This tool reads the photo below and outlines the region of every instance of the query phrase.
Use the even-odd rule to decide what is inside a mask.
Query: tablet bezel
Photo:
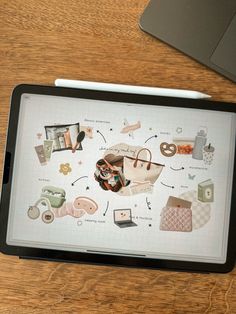
[[[12,172],[14,163],[15,147],[20,106],[21,99],[21,95],[25,93],[43,95],[50,95],[66,97],[91,99],[117,102],[121,102],[174,107],[191,108],[206,110],[232,112],[236,113],[236,104],[230,103],[205,100],[155,96],[89,90],[58,87],[52,86],[30,85],[21,84],[15,87],[12,94],[5,157],[1,199],[0,216],[0,251],[6,254],[36,259],[42,259],[85,263],[127,266],[151,268],[165,268],[186,271],[213,272],[228,272],[233,269],[235,262],[235,247],[234,240],[236,237],[236,214],[233,208],[236,203],[235,188],[236,181],[235,176],[236,169],[235,164],[235,156],[234,160],[233,183],[232,190],[230,216],[226,261],[224,264],[214,263],[194,262],[146,258],[130,256],[108,254],[83,253],[49,249],[42,249],[30,247],[13,246],[6,243],[10,197],[11,192]]]

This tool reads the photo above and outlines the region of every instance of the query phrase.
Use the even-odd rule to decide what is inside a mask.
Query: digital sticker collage
[[[91,126],[83,125],[79,123],[44,126],[44,132],[35,134],[41,144],[34,147],[41,167],[53,161],[53,155],[61,152],[72,154],[75,159],[79,159],[81,150],[83,150],[83,143],[92,142],[98,140],[102,143],[100,150],[105,150],[94,165],[93,177],[79,176],[67,187],[45,185],[39,193],[39,198],[29,208],[27,212],[29,218],[33,220],[41,217],[42,221],[47,224],[53,223],[57,219],[68,215],[77,219],[77,224],[83,224],[81,218],[94,215],[99,210],[104,218],[108,209],[113,211],[114,224],[120,228],[139,226],[133,219],[135,214],[132,208],[110,209],[109,204],[113,192],[122,197],[129,197],[141,194],[145,200],[147,209],[151,211],[157,204],[151,204],[150,199],[157,181],[162,185],[162,189],[169,190],[169,196],[161,211],[159,229],[160,231],[191,232],[206,225],[211,218],[211,207],[214,200],[214,181],[206,175],[205,181],[197,182],[197,173],[203,168],[205,172],[214,162],[215,149],[214,144],[214,139],[208,138],[208,131],[207,126],[199,126],[194,137],[182,137],[183,130],[181,126],[176,125],[176,135],[172,140],[167,142],[165,135],[158,132],[155,126],[149,126],[149,134],[153,129],[157,132],[146,139],[142,145],[136,146],[130,144],[138,132],[142,130],[143,121],[129,121],[125,118],[120,123],[119,135],[124,136],[123,142],[110,146],[106,139],[106,132],[98,130]],[[194,171],[187,170],[187,180],[195,182],[195,189],[188,190],[176,196],[174,192],[175,187],[160,177],[170,163],[173,176],[177,179],[180,172],[186,172],[184,160],[181,167],[175,166],[175,156],[182,157],[198,161],[200,167],[195,167]],[[88,182],[93,180],[97,182],[97,194],[99,189],[107,191],[107,208],[102,211],[98,204],[99,200],[87,197],[85,193],[72,200],[66,200],[66,189],[76,188],[84,180]],[[72,171],[72,164],[63,161],[58,167],[58,172],[63,176],[69,176]],[[153,159],[152,150],[149,146],[150,141],[155,143],[155,148],[162,157],[163,164]],[[81,160],[77,163],[82,167],[87,167],[85,160]],[[113,132],[116,138],[115,130],[109,127],[108,132]],[[89,182],[85,189],[90,190]],[[43,210],[38,209],[40,204]],[[186,182],[182,185],[186,188]],[[94,137],[94,133],[99,136]]]
[[[227,114],[223,115],[202,110],[144,105],[111,102],[86,99],[73,99],[69,98],[25,95],[22,101],[22,112],[19,122],[23,121],[18,142],[15,175],[13,182],[19,188],[13,189],[14,199],[10,202],[14,209],[12,241],[26,241],[38,243],[39,247],[56,246],[63,249],[73,249],[90,248],[101,251],[130,252],[141,254],[169,254],[219,257],[222,253],[222,244],[224,240],[224,227],[222,223],[227,201],[229,161],[225,162],[230,150],[231,117]],[[223,118],[227,130],[223,134],[219,127]],[[33,115],[37,116],[37,122],[30,119]]]

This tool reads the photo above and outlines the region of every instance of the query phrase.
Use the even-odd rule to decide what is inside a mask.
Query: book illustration
[[[198,200],[202,202],[213,202],[214,200],[214,185],[211,179],[209,179],[207,180],[202,182],[198,184]]]
[[[208,144],[208,145],[204,147],[203,152],[203,160],[206,165],[211,165],[213,163],[214,155],[215,148],[211,145],[211,143]]]
[[[133,130],[134,131],[138,129],[141,128],[141,123],[139,120],[137,123],[133,124],[129,124],[127,120],[125,119],[124,121],[125,127],[123,127],[120,133],[122,133],[127,134],[125,133],[133,134]]]
[[[162,209],[161,215],[160,226],[160,230],[165,231],[172,231],[191,232],[192,230],[192,214],[191,207],[192,203],[188,201],[178,198],[171,196],[169,196],[166,206]]]
[[[118,226],[120,228],[125,228],[134,227],[138,225],[132,220],[132,218],[131,209],[115,209],[114,211],[113,209],[114,224]]]
[[[198,200],[198,195],[197,191],[193,190],[182,193],[179,197],[180,198],[189,201],[193,204],[191,205],[192,215],[192,229],[198,229],[206,225],[209,221],[211,217],[211,204],[209,203],[204,203]]]
[[[72,169],[69,163],[64,163],[66,164],[60,164],[59,172],[63,174],[64,175],[68,175],[72,170]]]
[[[203,149],[207,141],[207,128],[205,127],[201,127],[197,134],[195,138],[194,145],[192,153],[192,158],[199,160],[203,160]]]
[[[177,151],[177,149],[176,145],[172,143],[162,142],[160,145],[160,150],[163,156],[167,157],[171,157],[175,155]]]

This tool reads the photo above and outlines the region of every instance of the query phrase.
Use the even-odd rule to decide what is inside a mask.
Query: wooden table
[[[13,87],[20,83],[52,84],[57,77],[75,79],[198,90],[212,95],[214,100],[236,101],[236,85],[228,80],[141,31],[138,25],[139,18],[148,0],[67,0],[13,0],[0,0],[0,162],[2,166],[9,108],[9,100]],[[198,274],[152,270],[70,264],[24,260],[0,254],[0,313],[166,313],[236,313],[236,270],[228,274]]]

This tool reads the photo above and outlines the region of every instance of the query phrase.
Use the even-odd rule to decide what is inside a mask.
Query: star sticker
[[[178,134],[182,133],[182,128],[181,127],[177,127],[176,130],[176,131]]]

